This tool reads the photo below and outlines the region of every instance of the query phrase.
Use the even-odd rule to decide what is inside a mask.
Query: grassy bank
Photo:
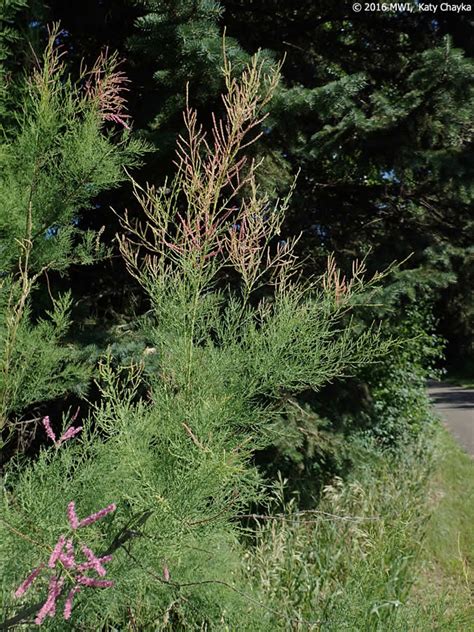
[[[457,613],[460,620],[460,626],[454,630],[472,630],[474,625],[473,581],[474,559],[474,460],[462,450],[452,436],[442,427],[437,434],[435,469],[431,478],[429,493],[431,512],[422,553],[422,569],[417,582],[416,595],[422,603],[428,593],[445,604],[446,612]]]
[[[469,589],[474,537],[471,527],[474,522],[472,498],[474,462],[462,453],[448,434],[439,428],[428,444],[412,448],[397,456],[368,454],[365,466],[360,467],[349,482],[336,481],[326,488],[321,505],[313,512],[298,512],[291,502],[275,511],[273,518],[262,520],[255,552],[249,556],[248,569],[271,610],[286,613],[286,621],[268,611],[262,619],[262,629],[376,632],[388,631],[427,631],[463,632],[472,629]]]
[[[443,380],[450,385],[464,387],[462,388],[474,389],[474,377],[470,376],[458,374],[459,375],[449,375]]]

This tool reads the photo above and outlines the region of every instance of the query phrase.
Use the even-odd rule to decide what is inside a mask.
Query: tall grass
[[[471,623],[458,629],[469,630],[474,620],[474,487],[474,459],[464,452],[446,429],[440,428],[438,433],[436,466],[430,484],[429,494],[431,515],[427,528],[427,535],[424,543],[422,565],[416,592],[419,599],[423,601],[427,593],[439,596],[443,600],[448,611],[457,613]]]
[[[268,612],[262,615],[262,629],[321,630],[339,632],[343,630],[358,632],[453,630],[466,630],[466,612],[449,609],[442,595],[425,595],[423,600],[413,598],[412,589],[419,572],[422,549],[421,545],[426,532],[430,511],[428,484],[433,465],[426,446],[406,448],[405,453],[396,455],[367,453],[365,466],[360,467],[346,483],[338,479],[324,489],[322,500],[316,510],[299,512],[295,500],[282,504],[274,516],[256,518],[258,522],[256,546],[247,555],[247,571],[270,607],[283,609],[294,622],[288,627]],[[275,498],[284,498],[280,489]]]

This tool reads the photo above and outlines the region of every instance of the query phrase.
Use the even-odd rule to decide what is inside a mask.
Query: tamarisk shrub
[[[54,617],[56,610],[56,604],[62,593],[66,583],[70,583],[65,601],[63,616],[66,620],[71,617],[73,598],[80,591],[82,586],[97,588],[109,588],[113,586],[113,581],[99,579],[86,575],[87,571],[94,570],[101,578],[106,574],[105,563],[112,561],[112,555],[97,557],[90,548],[83,544],[80,549],[88,561],[78,563],[75,552],[73,538],[61,534],[49,558],[47,568],[43,562],[34,569],[17,589],[13,595],[17,598],[21,598],[45,569],[53,569],[49,579],[47,598],[39,609],[35,621],[36,625],[41,625],[47,616]],[[74,531],[82,527],[88,526],[99,520],[116,509],[115,503],[79,521],[75,511],[75,502],[70,501],[67,512],[70,528]],[[60,573],[67,572],[67,578]]]
[[[50,293],[51,310],[41,312],[33,299],[34,291],[46,281],[49,289],[48,272],[66,273],[72,264],[88,264],[106,254],[106,248],[100,243],[101,231],[82,230],[79,221],[84,212],[94,206],[94,199],[99,193],[116,186],[124,179],[123,167],[136,165],[144,147],[130,137],[128,131],[113,135],[104,126],[129,127],[124,102],[125,78],[118,69],[116,56],[101,56],[92,69],[83,68],[75,84],[67,74],[64,54],[55,43],[60,27],[54,25],[41,61],[26,80],[21,93],[22,99],[13,122],[8,114],[3,121],[0,102],[0,124],[3,133],[0,157],[0,427],[12,432],[17,428],[23,411],[33,404],[56,397],[72,390],[83,391],[88,380],[88,371],[77,349],[63,342],[70,325],[71,295],[67,292],[60,295]],[[0,89],[0,100],[7,96]]]
[[[363,282],[361,265],[356,265],[351,281],[338,275],[332,263],[324,278],[304,282],[298,277],[297,238],[281,235],[289,198],[274,202],[259,190],[255,177],[259,164],[246,159],[245,149],[257,136],[278,79],[276,70],[267,76],[257,56],[238,78],[226,60],[223,70],[227,88],[221,118],[215,117],[209,135],[198,125],[196,113],[188,106],[184,115],[188,135],[178,141],[175,178],[158,187],[132,182],[143,214],[136,222],[126,213],[120,213],[123,229],[118,241],[128,269],[149,296],[151,310],[136,322],[154,352],[128,367],[119,367],[110,354],[102,361],[98,383],[101,397],[75,441],[65,442],[59,450],[42,451],[36,463],[9,468],[2,514],[1,552],[7,560],[3,596],[8,613],[16,610],[10,592],[32,568],[31,543],[39,534],[54,543],[64,533],[61,521],[64,506],[71,498],[85,511],[107,506],[112,498],[121,510],[92,534],[86,546],[96,552],[110,536],[115,518],[128,538],[126,546],[118,546],[110,566],[114,588],[91,591],[77,602],[73,615],[77,629],[204,630],[260,630],[265,602],[244,575],[237,517],[253,502],[264,500],[267,489],[251,459],[255,451],[275,439],[275,421],[283,394],[318,388],[336,376],[375,360],[391,346],[389,342],[380,343],[377,328],[356,332],[347,316],[355,302],[379,277]],[[62,628],[56,619],[46,618],[42,624],[52,630]],[[286,613],[275,611],[283,626],[292,624]]]

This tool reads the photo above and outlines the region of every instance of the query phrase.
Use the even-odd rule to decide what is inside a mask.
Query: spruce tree
[[[467,352],[473,340],[472,295],[465,281],[472,275],[474,230],[472,210],[473,190],[472,135],[470,129],[474,109],[472,43],[474,35],[469,15],[443,13],[403,12],[376,12],[355,14],[349,5],[336,7],[327,1],[303,2],[290,8],[275,0],[258,1],[223,1],[225,22],[229,33],[238,37],[240,44],[249,51],[263,45],[286,57],[283,73],[286,85],[276,97],[266,141],[279,151],[290,169],[301,168],[298,192],[294,199],[292,230],[304,230],[303,246],[310,255],[309,268],[317,266],[320,253],[336,251],[341,262],[370,253],[370,266],[378,267],[411,256],[404,269],[408,271],[398,278],[398,289],[404,284],[407,297],[434,288],[439,316],[445,314],[443,330],[448,339],[456,330],[454,350]]]

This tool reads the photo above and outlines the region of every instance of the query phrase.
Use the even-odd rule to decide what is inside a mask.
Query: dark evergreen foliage
[[[328,1],[301,2],[289,7],[277,0],[191,1],[162,2],[158,0],[89,3],[80,13],[67,2],[54,1],[44,19],[61,21],[74,56],[93,56],[106,44],[126,58],[125,68],[131,81],[130,104],[136,129],[153,142],[154,151],[149,157],[146,177],[159,180],[166,171],[177,134],[182,130],[181,114],[187,82],[191,104],[198,104],[204,116],[214,109],[223,83],[217,70],[222,63],[222,31],[227,28],[227,52],[238,68],[252,52],[262,47],[270,65],[285,55],[284,82],[276,97],[258,150],[267,156],[261,178],[268,191],[282,191],[298,168],[301,172],[288,223],[288,233],[303,231],[302,247],[309,256],[308,272],[321,267],[321,255],[334,250],[345,267],[353,258],[371,252],[370,265],[375,269],[412,255],[405,268],[415,271],[413,277],[437,288],[437,313],[452,356],[472,354],[472,293],[466,283],[474,265],[470,247],[474,241],[472,213],[473,174],[472,137],[473,27],[468,15],[448,13],[390,13],[376,12],[355,14],[349,6],[336,6]]]

